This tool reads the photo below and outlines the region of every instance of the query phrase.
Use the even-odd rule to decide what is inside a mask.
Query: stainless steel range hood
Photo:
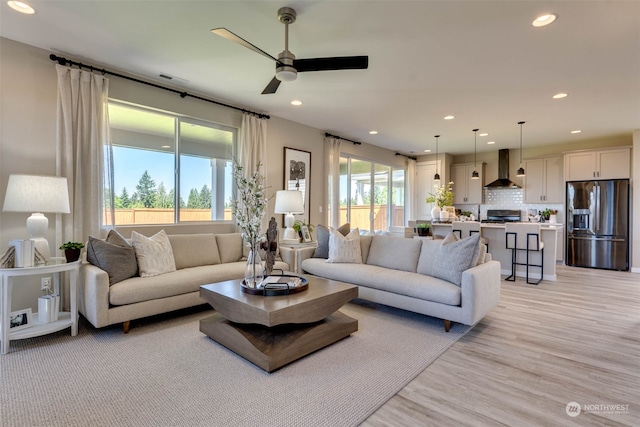
[[[498,179],[486,185],[485,184],[485,188],[521,188],[520,186],[513,182],[509,179],[509,149],[499,149],[498,170]]]

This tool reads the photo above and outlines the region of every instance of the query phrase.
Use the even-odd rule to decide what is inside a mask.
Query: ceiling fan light
[[[276,77],[278,80],[287,82],[291,81],[295,81],[297,77],[297,71],[292,67],[285,66],[283,67],[279,67],[276,72]]]

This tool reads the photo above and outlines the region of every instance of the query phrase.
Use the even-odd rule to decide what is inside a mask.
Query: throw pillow
[[[360,241],[359,229],[357,228],[345,236],[340,232],[334,229],[330,229],[329,244],[329,255],[327,261],[329,263],[353,263],[362,264],[362,257]]]
[[[478,249],[480,235],[476,233],[472,236],[459,240],[454,233],[449,233],[443,241],[436,256],[436,261],[433,270],[433,276],[461,286],[462,273],[470,267],[475,266],[478,258],[474,259],[474,255]]]
[[[150,277],[174,271],[176,270],[175,262],[171,244],[165,231],[162,230],[151,237],[147,237],[134,231],[132,233],[132,241],[138,263],[139,271],[141,277]]]
[[[318,246],[317,246],[312,257],[315,258],[322,258],[327,259],[329,256],[329,240],[330,230],[326,226],[318,224],[316,228],[316,233]],[[350,223],[345,223],[337,229],[345,237],[350,231]]]
[[[98,239],[90,236],[87,245],[87,261],[105,271],[109,277],[109,284],[111,285],[138,275],[138,267],[134,249],[129,244],[126,239],[114,230],[110,230],[106,240]]]

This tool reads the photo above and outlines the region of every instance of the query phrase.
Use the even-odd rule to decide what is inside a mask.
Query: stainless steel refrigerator
[[[566,182],[566,219],[567,233],[566,248],[567,254],[566,261],[567,265],[615,270],[629,271],[629,179],[624,179],[611,180],[575,181]]]

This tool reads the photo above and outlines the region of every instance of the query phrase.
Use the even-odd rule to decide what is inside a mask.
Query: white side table
[[[6,268],[0,269],[0,285],[1,289],[0,296],[0,353],[4,355],[8,352],[11,340],[30,338],[62,330],[70,326],[72,336],[76,336],[78,331],[77,284],[81,260],[69,263],[62,257],[52,257],[45,265],[41,266],[18,268]],[[54,280],[54,292],[60,295],[60,272],[70,271],[70,312],[60,312],[58,321],[47,323],[40,323],[37,319],[37,314],[32,315],[32,326],[12,332],[10,330],[11,303],[14,277],[53,274]]]
[[[311,242],[301,243],[286,243],[278,242],[279,247],[284,247],[292,249],[294,253],[294,258],[293,273],[299,273],[298,264],[298,254],[301,249],[306,248],[313,247],[317,247],[318,243],[315,241]]]

